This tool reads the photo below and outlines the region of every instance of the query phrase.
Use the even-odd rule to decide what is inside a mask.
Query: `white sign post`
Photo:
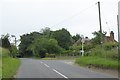
[[[81,39],[82,45],[82,50],[81,51],[83,57],[84,55],[84,50],[83,46],[85,41],[83,34],[82,36],[82,41]]]

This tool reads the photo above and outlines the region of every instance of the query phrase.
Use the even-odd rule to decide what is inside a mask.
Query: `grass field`
[[[17,58],[11,58],[9,55],[10,53],[8,49],[0,48],[1,51],[2,49],[2,63],[1,68],[3,69],[0,69],[2,72],[2,78],[13,78],[14,74],[15,76],[16,71],[18,68],[20,64],[20,60]]]
[[[93,66],[99,68],[113,69],[116,69],[117,71],[118,67],[118,61],[117,60],[107,59],[95,56],[86,56],[82,57],[78,59],[77,58],[75,62],[80,65],[83,66]]]

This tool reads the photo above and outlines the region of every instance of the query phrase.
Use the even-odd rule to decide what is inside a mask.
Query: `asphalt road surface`
[[[67,78],[65,79],[72,78],[117,78],[117,77],[107,74],[93,71],[89,69],[80,67],[74,64],[72,60],[43,60],[33,59],[25,58],[21,58],[21,65],[16,75],[15,74],[15,78]]]

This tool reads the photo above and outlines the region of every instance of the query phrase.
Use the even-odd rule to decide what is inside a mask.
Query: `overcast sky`
[[[92,32],[100,30],[99,29],[99,23],[98,10],[98,6],[96,3],[99,1],[97,0],[1,0],[0,5],[0,35],[3,34],[9,33],[11,35],[16,35],[18,39],[20,37],[18,36],[35,31],[39,31],[38,32],[42,29],[40,28],[48,27],[52,29],[50,30],[57,30],[63,28],[65,28],[73,35],[77,34],[75,33],[82,35],[87,36],[90,38],[92,38],[93,37]],[[118,39],[117,37],[118,33],[117,24],[118,4],[119,0],[99,0],[101,4],[101,11],[102,23],[102,27],[103,31],[107,31],[108,35],[111,30],[114,31],[116,40]]]

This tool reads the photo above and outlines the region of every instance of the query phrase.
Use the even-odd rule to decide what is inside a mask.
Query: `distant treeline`
[[[77,34],[74,36],[71,35],[70,32],[63,28],[59,30],[53,31],[49,30],[51,29],[47,27],[43,29],[42,28],[40,32],[33,32],[29,34],[25,34],[21,36],[20,35],[20,40],[21,42],[19,46],[20,54],[21,55],[24,57],[35,56],[45,57],[45,53],[52,54],[57,54],[61,53],[66,50],[69,50],[69,47],[73,45],[77,40],[81,38],[80,35]]]

